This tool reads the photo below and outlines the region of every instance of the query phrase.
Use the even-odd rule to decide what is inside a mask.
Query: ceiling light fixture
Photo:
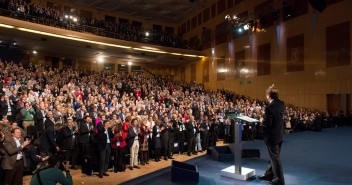
[[[98,62],[100,63],[104,62],[104,57],[102,56],[98,56],[97,59]]]

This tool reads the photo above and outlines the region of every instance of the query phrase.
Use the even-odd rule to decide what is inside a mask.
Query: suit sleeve
[[[274,114],[271,107],[269,106],[268,105],[265,109],[265,113],[264,117],[263,124],[265,127],[271,127],[273,120]]]
[[[19,147],[14,148],[10,142],[5,140],[4,144],[3,145],[3,146],[5,150],[9,155],[13,155],[18,153],[19,152],[23,150],[23,148],[21,146]]]

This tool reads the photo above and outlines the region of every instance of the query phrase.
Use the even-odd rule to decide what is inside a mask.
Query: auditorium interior
[[[352,150],[348,149],[352,140],[352,64],[351,60],[352,0],[0,0],[0,90],[1,104],[0,185],[7,181],[8,175],[14,173],[6,167],[5,161],[12,156],[6,152],[6,141],[13,136],[12,129],[19,128],[23,137],[30,138],[30,144],[34,149],[34,157],[40,161],[30,171],[24,166],[23,184],[41,184],[34,180],[37,169],[46,164],[45,156],[60,155],[71,163],[71,184],[141,184],[262,185],[270,183],[257,178],[265,173],[270,157],[264,141],[262,123],[242,119],[241,116],[262,120],[268,103],[266,93],[272,84],[279,90],[279,99],[285,102],[281,160],[286,185],[351,185]],[[235,164],[255,170],[253,175],[243,180],[224,176],[223,170]],[[42,145],[47,128],[46,123],[47,119],[53,119],[52,134],[48,137],[55,140],[45,153]],[[99,140],[106,133],[109,158],[101,161]],[[123,136],[130,137],[129,129],[124,136],[124,126],[126,122],[138,133],[131,145]],[[82,135],[81,124],[89,122],[89,117],[94,127]],[[87,132],[91,157],[87,157],[86,144],[80,139]],[[159,121],[169,129],[167,137],[162,129],[159,141]],[[187,127],[191,121],[194,126],[194,135],[189,137]],[[16,157],[28,158],[26,146]],[[86,159],[90,160],[88,173],[84,171]],[[106,161],[108,169],[103,172],[101,166]],[[131,149],[139,142],[137,153]],[[64,128],[68,128],[69,136],[64,136]],[[236,147],[240,148],[241,156],[237,157]],[[23,112],[29,112],[32,116],[25,116]],[[126,144],[126,149],[122,151],[122,143]],[[47,117],[50,111],[55,118]],[[137,126],[131,124],[134,120],[138,121]],[[39,119],[38,112],[43,115]]]

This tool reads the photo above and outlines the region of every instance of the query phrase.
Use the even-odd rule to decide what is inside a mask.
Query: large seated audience
[[[81,169],[83,173],[90,175],[97,173],[100,178],[110,175],[106,172],[111,168],[115,173],[127,170],[135,170],[149,164],[151,160],[157,162],[161,160],[173,159],[173,155],[196,155],[215,145],[220,138],[226,143],[233,141],[231,126],[235,122],[227,115],[231,113],[240,114],[259,119],[263,116],[266,102],[251,99],[226,90],[206,91],[202,84],[179,82],[160,78],[155,76],[147,77],[140,73],[130,74],[107,71],[95,72],[64,66],[62,70],[35,64],[24,65],[0,60],[1,108],[0,106],[1,159],[0,184],[4,181],[8,184],[12,184],[23,174],[33,174],[38,167],[43,164],[52,156],[56,156],[50,164],[58,167],[57,157],[69,162],[73,169]],[[345,116],[343,112],[337,112],[332,115],[318,111],[288,105],[285,116],[285,128],[287,133],[310,130],[319,131],[323,128],[348,125],[352,124],[352,113]],[[244,125],[243,140],[262,139],[262,129],[260,125]],[[9,163],[9,157],[14,157],[13,161],[25,160],[27,165],[21,168],[17,163]],[[20,138],[15,152],[10,146],[16,146],[17,138]],[[71,179],[61,179],[66,182]],[[65,177],[71,178],[70,174]],[[66,166],[65,170],[69,173]]]
[[[55,7],[42,7],[30,1],[32,0],[0,0],[0,9],[6,10],[9,10],[9,16],[15,18],[61,28],[88,33],[92,33],[97,35],[136,42],[141,42],[170,47],[190,49],[199,49],[199,46],[195,47],[190,47],[187,43],[187,41],[176,35],[172,32],[166,30],[152,29],[146,29],[138,25],[134,25],[130,23],[115,23],[107,21],[103,19],[89,18],[75,14],[72,16],[70,12],[66,12],[53,8]],[[77,21],[73,21],[69,16],[77,17]],[[1,10],[0,11],[1,15],[6,15],[6,12],[1,13]],[[148,30],[149,36],[144,35]]]

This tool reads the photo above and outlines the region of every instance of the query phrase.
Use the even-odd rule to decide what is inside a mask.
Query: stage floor
[[[352,144],[352,127],[342,127],[338,128],[333,128],[325,129],[321,132],[303,132],[286,135],[282,148],[281,154],[286,185],[350,185],[352,181],[352,177],[350,173],[352,170],[352,152],[351,148]],[[234,164],[231,162],[221,162],[215,161],[208,155],[194,159],[189,160],[186,162],[197,166],[200,173],[200,180],[199,185],[267,185],[267,182],[259,180],[255,177],[246,181],[236,180],[220,176],[220,171]],[[244,159],[241,166],[254,169],[258,175],[263,174],[268,164],[269,157],[263,139],[250,142],[243,142],[243,148],[255,148],[261,150],[261,159]],[[144,176],[124,183],[124,185],[134,185],[139,184],[148,185],[163,184],[161,185],[177,184],[171,182],[171,177],[170,168],[159,171],[163,172],[154,178],[153,175]]]
[[[97,176],[96,172],[94,176],[89,176],[81,173],[81,170],[71,170],[71,174],[73,178],[73,185],[96,185],[100,184],[109,185],[114,185],[123,183],[128,181],[142,176],[171,166],[171,158],[167,161],[162,159],[160,162],[155,162],[154,160],[150,160],[148,165],[142,166],[140,165],[141,169],[135,169],[131,171],[127,168],[125,172],[121,172],[115,173],[110,170],[108,173],[110,176],[101,179]],[[206,155],[206,151],[202,152],[197,155],[187,156],[185,152],[183,155],[176,154],[173,156],[175,160],[183,162],[191,159]],[[24,185],[29,185],[31,176],[24,176]],[[220,141],[216,144],[220,146],[224,143]]]
[[[321,132],[303,132],[286,135],[284,141],[281,154],[286,185],[349,185],[352,181],[352,177],[350,173],[352,170],[352,152],[351,148],[352,144],[352,127],[341,127],[325,129]],[[116,173],[109,172],[110,177],[105,177],[101,179],[96,176],[91,177],[82,174],[80,170],[72,170],[74,185],[95,185],[99,184],[112,185],[118,184],[129,185],[134,185],[138,184],[145,185],[151,185],[160,184],[164,185],[173,184],[177,184],[171,182],[171,176],[170,171],[171,160],[163,161],[157,163],[151,160],[150,164],[142,167],[141,169],[128,170]],[[196,156],[176,155],[173,157],[178,161],[185,161],[191,164],[197,165],[200,173],[200,185],[267,185],[266,181],[259,181],[256,177],[245,181],[235,180],[221,176],[219,171],[234,164],[231,162],[222,162],[214,161],[211,157],[203,152]],[[254,169],[258,175],[263,174],[268,164],[269,157],[263,140],[256,140],[251,142],[243,142],[243,148],[252,149],[259,149],[261,153],[261,159],[244,159],[241,166]],[[30,176],[24,177],[24,184],[29,184]],[[222,146],[222,141],[218,143]]]

